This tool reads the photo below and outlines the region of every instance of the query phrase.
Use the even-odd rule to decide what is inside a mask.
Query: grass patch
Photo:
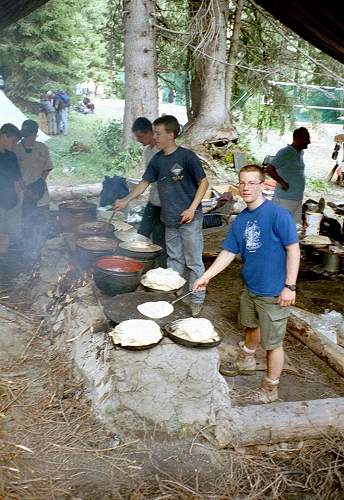
[[[307,196],[315,196],[319,195],[319,196],[330,193],[331,189],[328,183],[324,180],[317,178],[306,178],[306,186],[305,190]]]
[[[96,115],[83,115],[72,110],[69,115],[69,132],[67,136],[59,135],[51,138],[47,143],[53,163],[54,169],[49,178],[49,184],[68,185],[75,185],[85,183],[101,182],[105,175],[131,175],[142,162],[142,148],[135,144],[126,149],[121,146],[122,136],[120,122],[103,119]],[[90,148],[90,152],[71,153],[70,148],[74,141],[84,144]]]

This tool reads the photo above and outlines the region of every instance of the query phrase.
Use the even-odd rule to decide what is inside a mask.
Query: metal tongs
[[[116,213],[116,211],[113,211],[113,212],[110,217],[108,221],[108,225],[110,225]]]
[[[190,291],[185,294],[184,294],[176,299],[170,302],[168,302],[172,305],[188,296],[189,295],[195,292],[191,291]]]

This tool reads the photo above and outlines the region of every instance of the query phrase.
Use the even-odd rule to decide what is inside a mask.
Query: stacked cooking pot
[[[116,240],[118,245],[116,249],[116,256],[108,257],[96,260],[94,276],[97,287],[108,295],[113,295],[135,291],[139,284],[142,274],[155,265],[156,259],[160,254],[162,250],[159,246],[155,245],[147,238],[138,234],[134,231],[115,231]]]
[[[64,202],[59,205],[59,221],[62,232],[74,233],[75,249],[75,257],[79,266],[85,269],[94,269],[94,279],[98,288],[109,295],[113,295],[135,291],[140,282],[141,275],[148,270],[155,266],[156,259],[162,251],[161,247],[153,244],[149,239],[137,234],[135,230],[121,231],[114,231],[114,226],[107,222],[96,220],[97,206],[92,203],[81,201]]]

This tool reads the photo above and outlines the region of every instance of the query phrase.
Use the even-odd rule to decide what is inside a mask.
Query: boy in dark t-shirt
[[[21,134],[18,128],[12,124],[3,124],[0,130],[0,235],[4,238],[9,239],[19,232],[20,227],[19,210],[15,210],[18,204],[18,197],[17,192],[19,189],[19,185],[22,186],[20,170],[16,156],[13,151],[14,147],[21,138]],[[6,245],[2,245],[2,253],[6,252]]]
[[[129,195],[115,203],[114,209],[124,209],[129,202],[144,192],[151,182],[157,182],[161,205],[161,219],[166,225],[166,235],[167,265],[182,275],[187,270],[189,274],[189,287],[191,291],[194,281],[204,273],[204,267],[202,259],[203,243],[201,201],[208,187],[208,183],[200,161],[194,152],[185,148],[177,146],[175,140],[179,133],[180,127],[176,118],[170,115],[165,115],[154,121],[153,126],[156,145],[160,150],[152,159],[147,167],[142,180]],[[191,307],[193,316],[198,316],[201,310],[205,292],[197,292],[192,295]]]

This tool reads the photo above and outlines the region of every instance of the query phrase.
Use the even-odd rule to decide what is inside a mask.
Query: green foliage
[[[103,37],[106,48],[106,64],[109,69],[112,93],[114,93],[118,99],[124,99],[124,79],[122,75],[124,70],[124,40],[123,9],[122,0],[106,0],[107,5],[106,10],[106,22],[103,31]]]
[[[104,150],[108,154],[112,155],[112,160],[110,169],[112,173],[121,174],[130,174],[140,162],[142,164],[142,148],[135,142],[130,143],[128,147],[124,148],[122,145],[123,136],[122,135],[123,124],[118,120],[112,120],[110,123],[102,126],[97,133],[97,142]]]
[[[12,97],[38,98],[40,94],[48,90],[62,88],[66,89],[72,94],[76,83],[86,78],[92,78],[98,81],[106,82],[108,72],[105,62],[106,55],[102,32],[102,27],[105,21],[106,0],[50,0],[49,2],[29,15],[0,33],[0,64],[1,72],[6,76],[6,86],[8,95]]]
[[[315,178],[306,178],[306,194],[309,193],[314,196],[317,192],[320,195],[325,194],[331,192],[331,190],[329,184],[325,181],[321,179]]]
[[[72,184],[94,182],[101,182],[105,175],[123,174],[132,176],[136,175],[142,164],[142,148],[135,143],[126,149],[121,145],[122,137],[122,126],[120,121],[102,121],[95,115],[82,115],[72,111],[69,116],[69,136],[60,135],[51,138],[47,144],[53,161],[54,169],[49,177],[49,183],[54,184]],[[70,152],[70,147],[75,140],[89,146],[89,151],[76,154]]]
[[[292,82],[298,84],[308,84],[338,86],[338,81],[325,69],[328,68],[340,76],[344,76],[344,70],[337,62],[291,32],[276,20],[267,14],[262,15],[262,11],[250,2],[246,2],[242,18],[242,27],[240,37],[240,50],[237,58],[240,66],[236,68],[233,92],[232,110],[241,112],[243,120],[249,127],[257,128],[262,134],[270,129],[274,129],[282,132],[291,127],[296,115],[293,104],[304,104],[296,97],[300,90],[296,87],[288,93],[286,87],[273,86],[272,81]],[[319,122],[319,114],[309,112],[309,119]],[[316,65],[315,60],[322,65]]]

